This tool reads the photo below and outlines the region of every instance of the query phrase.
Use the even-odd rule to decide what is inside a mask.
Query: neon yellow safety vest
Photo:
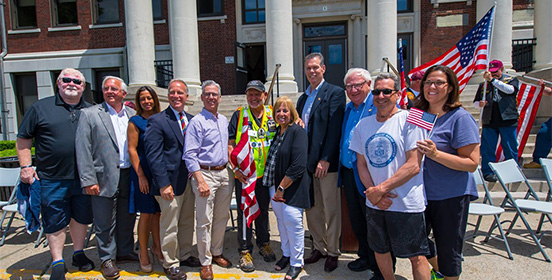
[[[243,107],[238,108],[239,114],[236,135],[236,144],[240,141],[242,134],[241,128],[243,127],[243,121],[245,117],[248,117],[249,123],[248,135],[251,146],[253,152],[257,175],[257,178],[263,177],[266,160],[271,143],[276,131],[276,125],[272,118],[272,107],[268,105],[264,105],[264,111],[260,128],[253,118],[249,108],[244,109]]]

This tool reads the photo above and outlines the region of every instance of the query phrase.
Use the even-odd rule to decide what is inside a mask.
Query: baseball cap
[[[255,89],[261,92],[265,92],[265,88],[263,83],[261,81],[257,80],[253,80],[249,82],[248,83],[246,87],[246,91],[250,89]]]
[[[415,72],[411,75],[410,79],[411,81],[416,80],[421,80],[423,77],[425,73],[425,72],[420,70]]]
[[[489,69],[487,69],[491,72],[495,72],[502,68],[503,67],[503,63],[499,60],[492,60],[489,64]]]

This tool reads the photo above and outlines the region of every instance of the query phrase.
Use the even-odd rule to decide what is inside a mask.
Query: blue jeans
[[[537,135],[534,152],[533,153],[533,161],[539,163],[539,158],[546,158],[550,151],[552,147],[552,118],[550,118],[544,123],[543,123]]]
[[[505,160],[514,159],[517,161],[518,157],[517,140],[517,127],[503,127],[495,128],[483,127],[481,135],[481,152],[482,160],[481,167],[484,175],[492,174],[493,173],[488,164],[490,162],[496,162],[496,149],[498,141],[498,137],[500,134],[502,150],[504,154]]]

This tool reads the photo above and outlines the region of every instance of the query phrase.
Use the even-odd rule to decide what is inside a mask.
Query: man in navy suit
[[[168,278],[182,280],[187,278],[186,273],[180,269],[180,265],[199,267],[199,260],[191,255],[194,226],[194,206],[195,200],[191,188],[186,187],[187,183],[188,171],[182,159],[184,139],[187,125],[193,116],[184,111],[184,107],[189,95],[187,85],[183,80],[174,79],[169,83],[168,92],[169,107],[163,111],[150,117],[145,134],[145,146],[147,158],[152,172],[153,180],[152,194],[155,195],[161,209],[160,224],[161,247],[164,259],[163,267]]]
[[[310,84],[305,93],[300,96],[297,103],[297,110],[308,134],[308,150],[307,169],[313,176],[314,206],[306,211],[308,228],[313,238],[314,248],[310,257],[304,260],[306,264],[315,263],[321,258],[327,258],[324,267],[325,271],[331,272],[337,268],[338,260],[341,229],[341,201],[340,188],[338,188],[338,176],[340,133],[345,107],[345,93],[343,89],[324,80],[325,67],[324,58],[321,53],[311,53],[305,57],[305,73]]]

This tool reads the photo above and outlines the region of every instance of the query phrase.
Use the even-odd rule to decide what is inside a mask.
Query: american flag
[[[406,121],[413,124],[423,128],[427,130],[432,130],[433,127],[438,116],[421,110],[416,108],[411,108],[408,114]]]
[[[442,65],[450,67],[456,73],[459,83],[459,91],[462,92],[475,70],[483,69],[487,69],[488,51],[490,36],[495,9],[494,5],[477,24],[451,49],[436,59],[413,69],[409,73],[409,78],[415,72],[420,70],[425,71],[430,67],[434,65]]]
[[[247,178],[246,184],[242,184],[241,204],[241,208],[245,217],[244,222],[247,222],[247,226],[250,227],[252,221],[259,217],[260,211],[255,194],[255,187],[257,178],[257,174],[255,165],[254,156],[251,147],[248,135],[249,123],[247,115],[244,115],[243,125],[241,129],[242,136],[236,146],[233,150],[230,157],[233,165],[239,167],[240,171],[236,172],[242,172]],[[247,112],[246,110],[242,110],[242,112]],[[242,116],[240,113],[240,119]]]
[[[518,111],[519,115],[517,134],[518,152],[518,162],[521,157],[524,149],[536,116],[544,88],[542,87],[526,83],[520,81],[520,87],[517,96]],[[497,161],[501,161],[505,159],[499,139],[496,152],[497,157]]]
[[[402,42],[400,43],[399,52],[399,65],[400,69],[401,89],[401,97],[399,103],[400,108],[405,108],[408,103],[408,96],[406,90],[406,83],[404,69],[403,52],[404,46],[402,46]]]

